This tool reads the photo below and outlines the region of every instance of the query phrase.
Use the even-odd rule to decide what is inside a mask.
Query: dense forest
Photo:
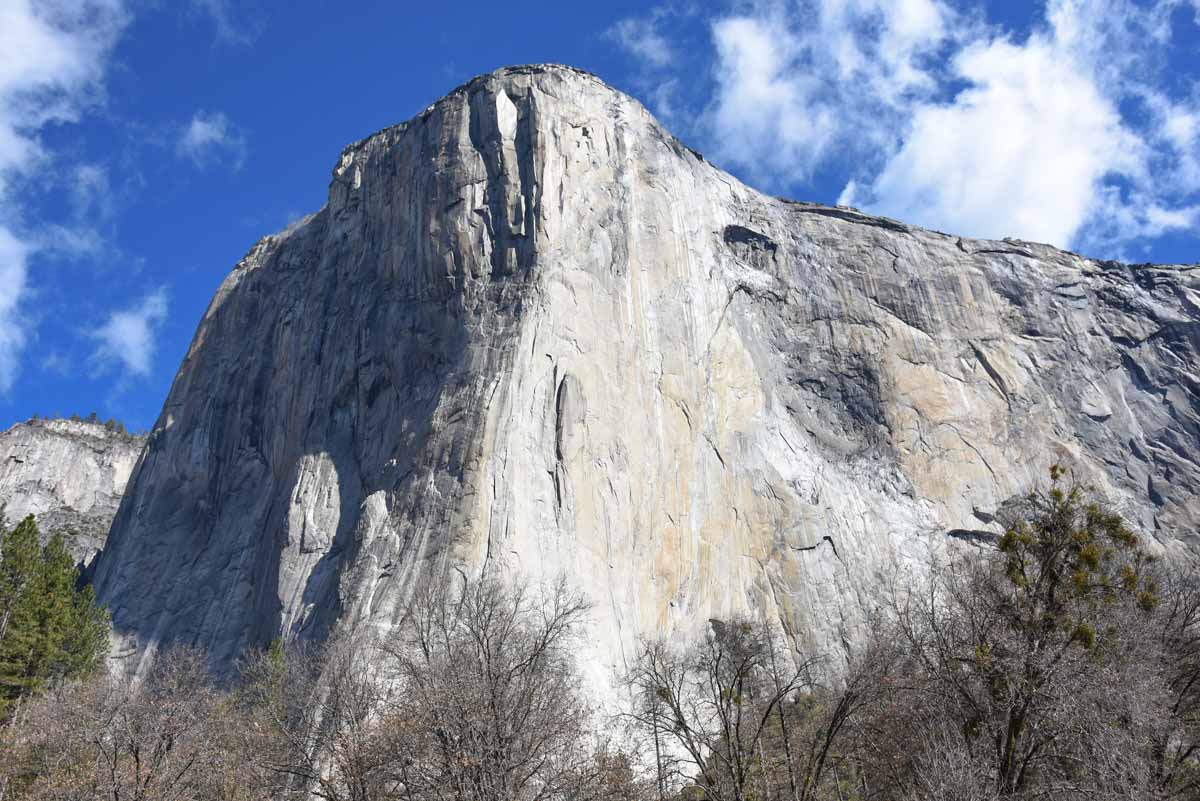
[[[31,519],[4,534],[0,572],[0,801],[67,799],[253,800],[266,799],[517,801],[804,801],[1053,799],[1198,799],[1200,791],[1200,581],[1192,566],[1155,560],[1143,539],[1091,494],[1057,469],[995,542],[957,544],[918,576],[898,575],[891,595],[880,599],[868,636],[836,655],[802,653],[787,631],[751,619],[711,620],[704,636],[687,645],[646,640],[600,699],[587,685],[573,656],[588,627],[589,605],[565,580],[543,586],[461,576],[417,585],[400,624],[383,637],[361,632],[314,649],[282,644],[245,656],[237,679],[218,683],[208,674],[205,654],[184,647],[165,651],[138,682],[102,669],[104,620],[55,538],[42,548]]]

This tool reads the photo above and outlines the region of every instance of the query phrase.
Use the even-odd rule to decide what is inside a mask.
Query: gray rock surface
[[[37,419],[14,425],[0,434],[0,504],[6,504],[6,518],[11,525],[31,514],[35,516],[43,539],[57,531],[65,533],[72,553],[79,562],[87,563],[103,545],[129,479],[144,444],[144,438],[111,430],[102,424],[59,419]]]
[[[1163,551],[1194,552],[1200,508],[1200,269],[1194,266],[1133,266],[1096,262],[1034,242],[965,240],[857,212],[767,197],[715,168],[668,133],[637,102],[584,73],[559,66],[509,68],[475,79],[411,120],[346,148],[335,168],[326,207],[288,230],[260,241],[225,280],[198,328],[98,564],[96,582],[135,668],[167,641],[199,643],[227,666],[243,648],[283,636],[320,639],[336,627],[389,628],[419,571],[448,569],[569,575],[597,604],[588,664],[599,678],[621,663],[640,634],[695,632],[709,618],[750,610],[777,621],[800,646],[833,653],[859,636],[889,574],[959,540],[998,530],[998,510],[1063,461],[1111,496]]]

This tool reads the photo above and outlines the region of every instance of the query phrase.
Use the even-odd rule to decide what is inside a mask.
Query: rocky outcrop
[[[857,212],[766,197],[712,166],[665,131],[638,103],[588,75],[561,66],[504,69],[469,82],[417,117],[347,148],[334,170],[327,206],[291,229],[258,242],[223,283],[199,327],[98,563],[96,582],[134,666],[168,640],[201,644],[226,666],[242,649],[276,637],[321,638],[337,627],[391,626],[418,572],[448,568],[570,575],[597,604],[591,666],[600,675],[620,662],[640,633],[695,631],[706,619],[748,609],[776,620],[800,646],[834,652],[860,635],[887,575],[952,542],[996,531],[999,509],[1063,461],[1111,496],[1165,550],[1192,551],[1200,512],[1200,269],[1186,266],[1131,266],[1093,261],[1040,244],[962,239]]]
[[[34,515],[44,538],[55,532],[63,532],[74,557],[82,563],[89,561],[103,545],[131,473],[142,450],[144,439],[99,423],[62,419],[35,419],[13,426],[0,434],[0,503],[6,506],[5,515],[11,525],[30,514]]]

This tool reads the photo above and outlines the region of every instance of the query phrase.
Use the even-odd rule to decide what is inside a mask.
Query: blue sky
[[[409,117],[475,74],[509,64],[552,61],[583,67],[640,98],[681,138],[753,186],[795,198],[851,205],[953,233],[1047,241],[1097,257],[1135,261],[1196,262],[1200,234],[1200,0],[1052,0],[1042,3],[947,0],[767,0],[745,3],[484,3],[431,4],[310,0],[0,0],[0,428],[34,414],[97,413],[143,429],[152,424],[203,311],[220,281],[258,238],[323,205],[331,166],[345,144]]]

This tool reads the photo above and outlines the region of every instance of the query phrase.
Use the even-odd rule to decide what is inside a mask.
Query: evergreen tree
[[[0,718],[14,701],[51,683],[86,675],[98,665],[107,651],[107,613],[95,604],[91,588],[77,589],[78,571],[61,535],[56,534],[43,546],[39,545],[38,528],[30,515],[0,539]]]
[[[30,585],[36,574],[39,554],[38,533],[33,517],[29,516],[14,528],[0,536],[0,643],[7,642],[7,633],[15,615],[19,616],[22,602],[30,593]]]

